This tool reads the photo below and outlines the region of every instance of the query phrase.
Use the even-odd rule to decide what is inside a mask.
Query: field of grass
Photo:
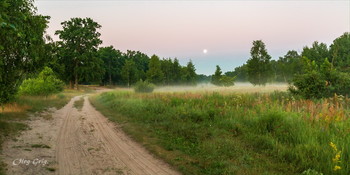
[[[69,102],[70,99],[74,96],[92,91],[90,88],[84,87],[79,91],[73,90],[66,90],[61,93],[47,97],[37,96],[22,96],[18,97],[16,101],[12,103],[5,105],[0,111],[0,152],[2,147],[1,146],[5,139],[10,139],[15,137],[19,132],[28,128],[24,121],[29,119],[32,114],[43,111],[49,108],[56,107],[54,108],[58,109],[62,107]],[[0,174],[4,174],[3,166],[0,159]]]
[[[256,93],[183,92],[169,93],[137,94],[132,92],[119,90],[91,97],[91,101],[95,107],[111,120],[119,123],[128,134],[141,143],[148,149],[171,164],[184,174],[313,174],[350,174],[350,140],[349,103],[350,99],[337,96],[332,98],[315,101],[298,99],[285,92]]]

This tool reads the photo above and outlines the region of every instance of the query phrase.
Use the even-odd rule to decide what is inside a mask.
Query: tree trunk
[[[78,76],[76,71],[75,74],[75,89],[78,90],[79,90],[78,81]]]
[[[130,87],[130,76],[128,76],[128,87]]]
[[[71,89],[75,88],[73,86],[73,81],[71,79],[69,82],[70,86],[69,84],[70,89]]]
[[[112,85],[111,73],[109,73],[109,84]]]

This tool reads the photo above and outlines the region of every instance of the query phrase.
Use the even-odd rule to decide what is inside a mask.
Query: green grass
[[[184,174],[299,174],[310,169],[309,173],[315,171],[325,174],[350,174],[349,160],[350,156],[349,148],[350,142],[350,122],[346,119],[349,115],[348,98],[344,101],[333,99],[325,99],[318,101],[311,101],[296,99],[287,93],[258,94],[230,94],[222,95],[218,93],[171,93],[137,94],[130,92],[108,92],[91,98],[93,105],[111,120],[122,124],[124,130],[136,140],[142,143],[151,151],[171,164]],[[332,161],[337,152],[332,149],[330,142],[334,142],[340,152],[340,162]],[[335,172],[333,169],[336,165],[342,168]]]
[[[75,101],[73,106],[79,110],[80,111],[81,111],[84,103],[84,99],[82,96],[79,100]]]

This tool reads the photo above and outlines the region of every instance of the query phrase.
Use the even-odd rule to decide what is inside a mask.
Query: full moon
[[[207,49],[204,49],[203,52],[205,54],[208,52]]]

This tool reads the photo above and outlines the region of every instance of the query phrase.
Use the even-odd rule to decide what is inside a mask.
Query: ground
[[[22,132],[22,134],[15,139],[9,140],[3,144],[3,152],[1,156],[7,165],[7,174],[101,174],[180,174],[167,164],[153,156],[140,145],[128,137],[117,124],[110,122],[91,105],[87,95],[73,97],[66,106],[59,110],[53,109],[46,111],[45,117],[39,117],[33,116],[28,123],[30,129]],[[78,105],[79,100],[84,103]]]

